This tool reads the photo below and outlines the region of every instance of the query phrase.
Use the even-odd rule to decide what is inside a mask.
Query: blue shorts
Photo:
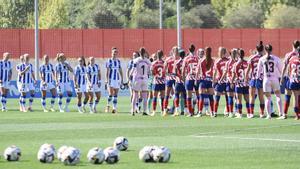
[[[289,85],[289,90],[299,90],[300,88],[300,83],[292,82],[290,82]]]
[[[283,87],[288,90],[291,90],[290,86],[290,82],[289,77],[285,76],[283,79]]]
[[[165,90],[165,84],[153,84],[153,90],[156,91],[161,91]]]
[[[214,87],[215,91],[222,93],[226,91],[226,83],[217,83]]]
[[[254,79],[251,79],[249,82],[249,87],[254,88],[256,88],[256,81],[258,80]]]
[[[166,82],[166,86],[169,87],[173,87],[175,84],[175,80],[167,80]]]
[[[248,86],[246,87],[235,87],[235,93],[242,94],[249,94],[249,87]]]
[[[197,87],[196,83],[195,85],[195,80],[186,80],[185,85],[186,90],[190,90],[189,91],[196,89],[194,90],[198,90]],[[196,82],[197,84],[197,81]]]
[[[203,89],[207,89],[212,88],[212,81],[206,80],[202,80],[200,84],[200,88]]]
[[[231,83],[226,83],[226,92],[234,92],[234,88],[235,87],[231,88]]]
[[[176,93],[185,92],[185,87],[183,83],[175,83],[175,91]]]
[[[255,86],[257,89],[262,89],[263,87],[263,80],[256,79]]]

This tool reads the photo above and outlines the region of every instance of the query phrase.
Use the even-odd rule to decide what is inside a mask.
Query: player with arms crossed
[[[150,60],[146,57],[147,53],[145,49],[146,48],[141,48],[140,51],[140,57],[137,58],[133,60],[133,67],[130,73],[130,76],[132,76],[132,80],[133,84],[132,85],[133,95],[131,111],[131,115],[134,116],[137,108],[136,103],[138,100],[140,94],[142,96],[143,104],[143,115],[149,115],[146,113],[147,109],[148,87],[148,83],[150,71],[151,64]]]
[[[53,66],[49,61],[49,57],[48,55],[44,55],[43,60],[44,60],[44,64],[41,65],[39,69],[41,81],[40,86],[41,94],[42,96],[41,101],[44,112],[48,112],[49,111],[46,107],[46,97],[47,91],[50,91],[51,93],[51,102],[50,100],[51,105],[50,109],[53,113],[55,111],[54,106],[56,95],[56,90],[53,77],[54,77],[55,74]]]
[[[254,116],[254,109],[256,94],[257,93],[259,98],[260,104],[260,118],[263,118],[264,116],[264,112],[265,108],[263,92],[262,87],[262,81],[263,83],[262,77],[259,77],[257,80],[257,67],[259,59],[263,56],[264,52],[264,48],[263,43],[261,40],[256,46],[256,53],[250,57],[250,59],[248,62],[248,66],[246,70],[246,75],[249,75],[250,73],[250,82],[249,80],[249,76],[245,76],[246,83],[249,83],[249,91],[250,95],[249,97],[250,107],[250,111],[249,118],[253,118]]]
[[[133,98],[132,82],[132,76],[130,76],[130,73],[133,68],[133,60],[137,58],[138,56],[139,58],[139,52],[135,51],[134,53],[133,51],[132,58],[128,63],[127,66],[126,75],[127,81],[129,85],[130,93],[130,97],[131,103]]]
[[[106,72],[106,80],[105,85],[106,83],[108,87],[108,91],[109,95],[107,100],[107,104],[105,112],[110,112],[110,106],[111,102],[113,102],[113,106],[112,113],[117,113],[117,102],[119,89],[121,84],[123,84],[123,74],[120,60],[116,57],[118,57],[118,50],[116,47],[112,47],[111,54],[111,58],[107,61],[106,66],[107,71]]]
[[[164,106],[163,106],[165,90],[165,78],[164,61],[162,60],[163,56],[163,52],[162,50],[158,50],[156,56],[157,54],[157,60],[154,61],[151,66],[150,71],[153,77],[153,107],[153,111],[151,115],[152,116],[154,116],[156,114],[157,98],[158,94],[160,94],[161,100],[161,113],[165,112],[164,111]]]
[[[243,96],[246,103],[247,113],[247,117],[250,118],[251,118],[249,114],[250,114],[249,95],[249,86],[246,82],[245,80],[245,76],[249,76],[245,74],[245,71],[248,66],[248,64],[246,60],[244,60],[244,58],[245,54],[243,49],[239,49],[238,52],[239,60],[234,64],[233,69],[233,75],[231,83],[233,89],[233,84],[235,81],[235,92],[237,100],[237,105],[238,113],[236,113],[236,118],[242,118],[242,98]]]
[[[97,113],[97,109],[96,108],[100,100],[101,96],[101,74],[100,70],[101,70],[99,65],[95,63],[95,59],[94,57],[90,57],[89,60],[89,64],[87,68],[87,91],[89,95],[89,102],[90,112],[91,114],[96,113]],[[95,94],[96,98],[94,101],[93,99]]]
[[[58,99],[59,111],[62,112],[69,112],[69,110],[68,106],[71,100],[72,94],[72,89],[69,77],[69,72],[73,72],[73,70],[72,68],[66,60],[66,58],[64,54],[62,53],[58,53],[57,56],[57,60],[58,62],[56,66],[55,67],[55,77],[57,85]],[[64,108],[62,106],[62,101],[64,93],[65,91],[67,94],[66,104]]]
[[[283,119],[287,117],[288,109],[290,104],[290,100],[292,92],[290,88],[290,81],[289,77],[287,73],[287,69],[288,67],[289,61],[293,56],[297,56],[298,54],[297,49],[300,45],[300,41],[296,40],[295,40],[292,45],[293,46],[293,50],[285,55],[284,64],[281,77],[281,83],[285,88],[285,99],[284,108],[284,112],[283,116],[282,116],[278,118],[283,118]]]
[[[87,81],[87,72],[85,59],[82,55],[82,57],[78,58],[78,64],[75,68],[74,73],[74,78],[73,76],[75,90],[77,97],[77,104],[78,112],[80,113],[84,113],[85,111],[85,105],[87,104],[89,97],[87,91],[87,85],[86,87]],[[82,104],[82,100],[83,94],[85,98],[84,97],[83,106]]]
[[[258,64],[257,79],[258,77],[259,79],[262,72],[264,78],[263,85],[263,90],[266,98],[265,103],[265,104],[267,108],[267,114],[268,112],[266,119],[271,119],[271,112],[272,114],[271,107],[271,94],[272,90],[274,92],[276,96],[278,109],[279,113],[279,116],[283,115],[282,109],[282,105],[280,89],[280,82],[279,84],[280,73],[282,69],[282,64],[280,59],[276,56],[271,53],[273,49],[271,45],[266,45],[265,48],[266,54],[262,57],[259,60]]]
[[[7,52],[3,54],[3,60],[0,61],[0,82],[1,96],[2,110],[3,112],[7,111],[6,107],[7,99],[7,94],[9,91],[9,84],[12,77],[12,66],[10,61],[9,61],[11,54]]]
[[[229,113],[228,106],[228,100],[225,91],[226,93],[226,84],[225,80],[221,79],[226,68],[226,63],[228,62],[228,58],[226,56],[226,48],[222,47],[219,47],[219,52],[218,54],[220,58],[216,62],[214,65],[213,81],[213,85],[215,90],[214,111],[214,114],[217,114],[219,105],[220,97],[223,93],[225,95],[226,99],[226,110],[224,116],[228,116],[228,111]]]
[[[200,95],[200,99],[198,103],[198,115],[195,117],[201,117],[202,115],[202,111],[204,103],[205,98],[208,98],[210,102],[211,113],[211,117],[215,117],[217,116],[215,112],[214,114],[214,102],[213,97],[214,91],[212,86],[213,74],[214,60],[212,57],[212,48],[210,47],[206,47],[205,50],[205,58],[199,61],[198,66],[197,73],[197,77],[200,76],[201,80],[202,80],[200,84],[199,91]]]

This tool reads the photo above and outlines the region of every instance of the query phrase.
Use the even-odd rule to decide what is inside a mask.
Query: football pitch
[[[119,98],[118,114],[114,115],[103,112],[106,103],[105,99],[101,99],[98,109],[102,113],[94,114],[77,114],[74,98],[72,102],[71,112],[67,113],[51,112],[47,113],[41,112],[40,99],[35,99],[34,112],[21,113],[17,111],[18,107],[18,100],[8,100],[9,112],[0,112],[0,150],[1,154],[0,169],[60,169],[64,168],[91,169],[97,168],[144,169],[152,168],[173,169],[219,168],[224,169],[296,169],[300,169],[300,121],[295,121],[292,116],[285,120],[268,120],[256,118],[252,119],[237,119],[225,118],[221,115],[216,118],[212,118],[205,116],[201,118],[173,117],[162,117],[157,114],[155,117],[147,117],[139,115],[133,117],[129,115],[130,105],[128,96]],[[37,151],[43,143],[55,144],[56,150],[63,145],[73,146],[81,150],[81,162],[76,166],[65,166],[57,160],[50,164],[41,164],[37,159]],[[88,163],[86,156],[89,149],[97,146],[104,148],[112,145],[114,139],[119,136],[127,137],[129,141],[129,151],[121,152],[119,163],[112,165],[104,163],[99,166]],[[138,158],[139,150],[146,145],[162,145],[168,147],[171,151],[171,161],[165,164],[157,163],[143,163]],[[21,160],[17,162],[8,162],[4,160],[2,155],[5,148],[13,144],[21,148],[22,152]],[[223,113],[224,102],[220,106],[219,115]],[[291,105],[289,115],[294,115]]]

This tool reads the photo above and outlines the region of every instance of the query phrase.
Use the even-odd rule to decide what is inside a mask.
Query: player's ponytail
[[[196,48],[195,49],[195,45],[193,44],[191,44],[189,48],[190,53],[194,53]]]
[[[264,50],[263,41],[260,41],[259,44],[256,45],[256,48],[257,52],[262,52]]]
[[[295,49],[297,49],[300,45],[300,41],[299,40],[295,40],[293,43],[294,50]]]
[[[83,62],[83,66],[87,66],[86,65],[85,57],[83,56],[79,57],[81,58]]]
[[[162,50],[158,50],[157,52],[157,56],[160,61],[163,57],[163,51]]]
[[[269,60],[271,57],[271,53],[273,49],[271,45],[269,44],[268,43],[265,47],[265,51],[267,52],[267,59]]]
[[[206,64],[207,62],[206,67],[207,70],[210,69],[212,62],[212,55],[211,57],[212,53],[211,55],[212,52],[212,48],[210,47],[206,47],[205,50]]]
[[[179,53],[180,58],[182,58],[182,60],[185,56],[185,51],[184,50],[180,50]]]
[[[146,52],[145,48],[143,47],[141,47],[139,51],[140,51],[140,56],[143,57],[145,56]]]
[[[239,55],[242,61],[244,59],[245,53],[243,49],[239,49]]]

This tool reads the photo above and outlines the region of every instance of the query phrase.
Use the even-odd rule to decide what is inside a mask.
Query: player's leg
[[[276,101],[279,114],[279,118],[281,115],[282,117],[284,113],[283,112],[282,104],[281,93],[280,88],[280,84],[278,80],[273,80],[271,84],[272,87],[275,95],[276,97]]]
[[[118,99],[118,95],[119,89],[118,88],[114,88],[113,91],[113,107],[112,112],[113,114],[117,113],[117,107]]]
[[[147,109],[147,100],[149,91],[148,93],[148,91],[144,89],[141,93],[142,94],[143,102],[143,114],[141,115],[149,115],[146,113]],[[147,87],[146,84],[145,86]]]
[[[161,105],[160,104],[161,110],[161,114],[163,114],[164,110],[164,104],[163,106],[165,95],[166,91],[165,93],[165,84],[161,84],[160,90],[159,90]]]
[[[67,96],[65,108],[64,107],[65,112],[69,112],[69,108],[68,107],[71,101],[72,96],[71,85],[70,83],[66,83],[66,87],[65,88],[67,92]]]
[[[222,93],[220,92],[223,92],[221,88],[222,87],[221,84],[216,84],[214,88],[215,90],[214,98],[215,96],[214,101],[214,108],[212,112],[214,113],[212,114],[217,114],[219,105],[220,98]]]
[[[175,95],[174,101],[175,109],[175,114],[174,112],[173,116],[179,116],[179,112],[180,100],[180,85],[181,84],[177,83],[175,85],[175,91],[174,95]]]
[[[159,91],[157,89],[157,84],[154,84],[153,87],[153,96],[152,107],[152,111],[153,109],[151,116],[154,116],[156,114],[157,102],[158,93]]]
[[[168,105],[169,99],[171,92],[172,88],[172,84],[171,80],[168,80],[166,84],[166,88],[165,89],[166,91],[163,105],[164,109],[163,116],[167,115]]]
[[[7,99],[8,88],[4,87],[1,87],[1,96],[2,110],[3,112],[7,111],[6,107]]]
[[[215,106],[213,97],[214,93],[214,88],[213,90],[212,85],[210,85],[210,86],[207,90],[207,96],[209,100],[210,103],[211,117],[216,117],[217,116],[217,112],[214,112],[214,104]]]
[[[131,105],[131,115],[134,116],[137,108],[136,105],[136,103],[138,99],[138,91],[137,91],[134,89],[132,90],[133,94]]]
[[[76,93],[77,97],[77,105],[78,111],[79,113],[83,113],[82,108],[82,92],[81,91],[77,91]]]
[[[251,86],[249,88],[249,102],[250,106],[249,104],[250,108],[250,114],[254,114],[254,108],[255,102],[256,88]]]
[[[285,95],[284,110],[284,115],[287,116],[288,110],[290,104],[291,94],[292,96],[292,91],[290,89],[290,82],[288,77],[285,77],[284,80],[284,84],[283,84],[285,88]]]
[[[35,90],[30,89],[32,90],[29,91],[30,95],[29,100],[29,105],[28,109],[29,111],[33,111],[32,108],[33,103],[35,94]]]
[[[54,106],[56,97],[57,93],[56,95],[56,90],[54,86],[51,90],[50,88],[51,98],[50,104],[51,104],[50,110],[53,112],[55,111]]]
[[[64,112],[64,110],[62,106],[63,92],[64,94],[65,88],[65,87],[63,83],[59,83],[57,87],[58,97],[58,104],[59,110],[60,112]]]
[[[300,100],[299,96],[300,98],[300,93],[299,88],[295,90],[293,90],[293,92],[295,100],[294,110],[295,116],[295,120],[299,120],[300,118]]]
[[[83,92],[84,96],[84,98],[82,106],[82,110],[85,114],[86,110],[86,106],[89,101],[89,91],[88,93],[86,89],[86,92]]]
[[[24,91],[22,92],[21,93],[21,108],[22,112],[27,112],[26,107],[26,97],[27,93],[28,92]]]
[[[48,112],[48,111],[46,107],[46,96],[47,90],[41,90],[41,102],[43,109],[44,112]]]
[[[265,101],[265,105],[267,110],[267,115],[266,119],[271,119],[271,113],[272,115],[271,106],[271,92],[265,92],[265,97],[266,97]]]
[[[249,101],[250,100],[249,97],[249,87],[244,87],[243,94],[244,100],[246,103],[247,117],[248,118],[253,118],[254,117],[251,111],[251,107]]]
[[[93,112],[96,113],[97,113],[97,105],[99,104],[101,97],[101,92],[99,91],[95,91],[95,94],[96,98],[93,105]]]
[[[147,114],[150,114],[151,112],[152,103],[153,99],[153,94],[152,85],[150,85],[148,86],[149,94],[147,102]]]
[[[237,87],[235,94],[236,94],[237,108],[238,113],[236,113],[236,118],[242,118],[242,96],[244,96],[240,93],[240,89]]]
[[[108,86],[108,90],[107,105],[105,111],[107,113],[111,112],[110,111],[110,107],[112,100],[112,98],[114,90],[111,86]]]

